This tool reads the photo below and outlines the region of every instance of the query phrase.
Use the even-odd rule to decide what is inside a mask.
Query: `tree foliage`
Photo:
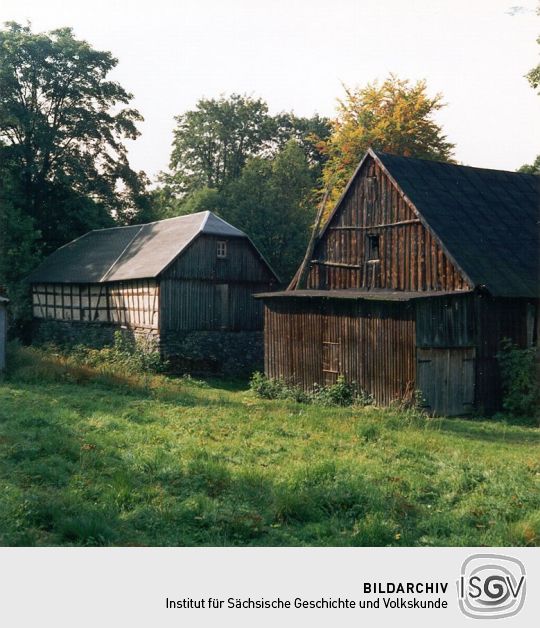
[[[28,287],[21,279],[31,271],[39,259],[39,247],[38,242],[40,235],[39,231],[35,228],[34,220],[22,209],[20,202],[20,184],[4,166],[0,171],[0,295],[7,294],[11,300],[9,313],[15,321],[27,321],[31,318],[30,303],[28,296]]]
[[[255,157],[248,161],[240,177],[230,184],[224,193],[223,201],[218,209],[219,213],[226,219],[249,234],[252,239],[274,268],[282,280],[288,280],[293,275],[301,260],[308,240],[310,227],[314,218],[314,214],[311,191],[315,183],[315,176],[301,145],[294,140],[290,140],[274,158]]]
[[[92,228],[104,227],[131,219],[145,199],[146,178],[130,169],[124,140],[138,137],[136,123],[142,118],[137,111],[127,106],[133,97],[120,85],[106,78],[118,63],[110,53],[94,50],[87,42],[75,39],[71,29],[64,28],[45,33],[32,33],[31,28],[10,21],[0,33],[0,289],[6,290],[11,300],[10,312],[21,325],[30,315],[30,304],[24,279],[43,255]]]
[[[90,203],[94,204],[91,222],[95,222],[95,214],[99,213],[106,222],[110,214],[119,217],[133,210],[134,197],[141,193],[141,182],[138,175],[129,166],[124,140],[138,137],[136,122],[142,119],[137,111],[127,107],[132,97],[122,86],[106,77],[118,62],[110,53],[94,50],[87,42],[75,39],[71,29],[64,28],[45,33],[32,33],[30,27],[11,22],[0,33],[0,143],[3,155],[16,165],[21,178],[24,210],[33,218],[40,229],[46,226],[54,195],[64,198],[73,192],[76,207],[82,202],[81,216],[88,213]],[[63,214],[69,213],[73,198],[63,205]]]
[[[454,145],[447,141],[441,127],[433,118],[435,113],[443,108],[442,96],[438,94],[432,97],[428,95],[425,80],[414,84],[391,75],[380,85],[376,82],[357,89],[345,88],[345,98],[338,101],[338,114],[333,123],[331,136],[321,145],[321,149],[328,159],[323,170],[323,184],[332,188],[331,201],[336,202],[368,147],[400,155],[445,161],[451,160]]]
[[[321,175],[325,158],[319,147],[330,135],[330,121],[317,115],[310,118],[299,117],[291,113],[270,114],[266,103],[260,99],[234,94],[229,97],[199,100],[195,109],[177,117],[169,173],[161,176],[161,187],[154,191],[148,216],[157,219],[206,210],[214,211],[233,224],[246,231],[284,279],[290,278],[300,260],[308,238],[309,229],[314,216],[312,191]]]
[[[318,149],[318,142],[329,134],[328,121],[318,116],[311,118],[301,118],[289,113],[283,113],[273,116],[269,114],[268,106],[263,100],[237,94],[227,97],[223,96],[217,99],[200,99],[194,109],[176,117],[176,123],[170,165],[170,174],[163,177],[163,182],[170,187],[175,197],[182,198],[200,188],[223,190],[226,185],[239,178],[248,159],[254,157],[270,157],[280,151],[289,139],[295,139],[302,147],[308,159],[314,164],[320,163],[322,157]]]
[[[532,164],[526,164],[520,167],[517,171],[526,174],[531,174],[540,175],[540,155],[538,155]]]
[[[530,84],[532,88],[536,90],[540,87],[540,64],[538,64],[530,70],[526,75],[526,77]],[[540,7],[538,7],[536,11],[537,15],[540,15]],[[540,45],[540,37],[538,37],[536,41]]]

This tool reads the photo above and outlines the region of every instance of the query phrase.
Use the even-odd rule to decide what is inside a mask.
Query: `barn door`
[[[456,416],[470,413],[473,409],[474,399],[475,365],[475,348],[417,348],[417,373],[418,387],[423,395],[425,409],[432,414],[442,416]]]

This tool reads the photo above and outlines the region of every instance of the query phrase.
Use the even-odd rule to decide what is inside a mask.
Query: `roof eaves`
[[[24,279],[24,281],[35,282],[32,278],[40,269],[43,265],[45,261],[58,252],[67,247],[72,245],[76,242],[85,238],[90,235],[92,231],[86,233],[57,248],[56,250],[47,257],[44,258],[37,267],[28,274]]]

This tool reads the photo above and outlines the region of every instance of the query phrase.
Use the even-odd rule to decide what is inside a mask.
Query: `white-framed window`
[[[225,259],[227,256],[227,242],[225,241],[217,241],[216,251],[217,257],[217,258],[221,259]]]

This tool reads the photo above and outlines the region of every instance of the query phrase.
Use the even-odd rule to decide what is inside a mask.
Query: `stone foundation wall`
[[[161,343],[162,355],[171,362],[171,367],[175,370],[199,374],[211,373],[232,376],[246,376],[257,370],[264,370],[264,352],[263,331],[232,332],[224,331],[195,331],[193,332],[170,332],[162,334]]]
[[[212,374],[232,376],[246,376],[257,370],[264,370],[264,347],[262,331],[229,332],[223,331],[169,332],[160,335],[158,330],[142,328],[123,328],[111,324],[35,319],[33,323],[33,341],[39,344],[50,342],[67,347],[81,345],[96,348],[112,345],[114,341],[114,333],[118,330],[144,350],[153,351],[160,350],[164,358],[168,360],[172,371],[201,375]]]
[[[69,346],[82,345],[94,348],[99,348],[114,344],[114,333],[119,331],[128,339],[133,341],[144,350],[153,351],[159,350],[159,330],[143,328],[126,328],[110,324],[98,323],[89,323],[73,321],[43,320],[33,319],[33,341],[39,344],[51,342],[61,346]]]

